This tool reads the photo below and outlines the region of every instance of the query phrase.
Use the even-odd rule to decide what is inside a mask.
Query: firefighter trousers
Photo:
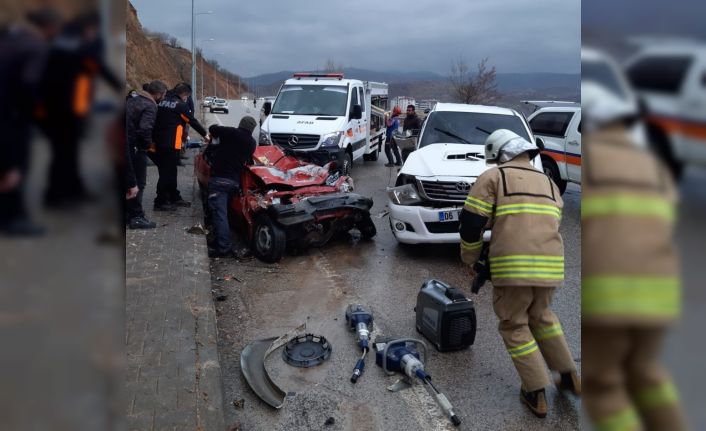
[[[561,373],[575,371],[576,367],[568,347],[560,322],[550,307],[555,287],[502,286],[493,288],[493,308],[499,319],[499,330],[521,380],[523,390],[534,391],[548,386],[550,382],[546,367]]]
[[[656,327],[646,328],[606,325],[591,325],[582,327],[582,375],[583,403],[596,429],[608,431],[615,430],[671,430],[678,431],[688,429],[683,411],[679,403],[676,389],[666,369],[660,364],[659,359],[665,333],[665,328]]]

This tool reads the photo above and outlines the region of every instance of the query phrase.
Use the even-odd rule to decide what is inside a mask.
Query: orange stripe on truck
[[[581,157],[575,156],[569,154],[550,151],[545,150],[541,152],[541,153],[550,157],[556,161],[560,163],[567,163],[572,165],[581,166]]]
[[[702,123],[686,120],[655,115],[648,116],[648,121],[655,124],[663,129],[670,134],[680,134],[688,137],[702,140],[706,140],[706,123]]]

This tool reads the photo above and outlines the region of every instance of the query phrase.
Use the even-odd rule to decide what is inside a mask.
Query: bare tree
[[[449,78],[452,88],[453,95],[457,102],[468,104],[491,104],[497,101],[501,94],[497,91],[496,74],[496,70],[494,66],[488,68],[487,63],[489,58],[486,57],[478,63],[476,72],[472,73],[466,61],[461,56],[452,63]]]
[[[339,63],[340,64],[336,64],[333,58],[328,58],[325,63],[323,68],[324,72],[342,72],[343,70],[343,65]]]

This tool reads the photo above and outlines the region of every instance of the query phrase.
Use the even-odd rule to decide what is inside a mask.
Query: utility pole
[[[196,68],[195,45],[195,9],[194,11],[195,4],[195,0],[191,0],[191,52],[192,56],[191,73],[191,84],[192,92],[196,92]],[[195,102],[198,102],[198,95],[194,94],[195,98]],[[198,105],[198,103],[195,104]]]

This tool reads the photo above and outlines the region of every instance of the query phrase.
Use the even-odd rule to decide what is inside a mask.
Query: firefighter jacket
[[[169,95],[159,103],[158,110],[153,133],[153,140],[156,145],[156,151],[181,150],[185,131],[185,127],[188,125],[192,127],[202,136],[206,136],[207,132],[193,115],[186,102],[184,102],[175,95]]]
[[[564,255],[562,239],[559,230],[563,202],[557,187],[546,175],[531,165],[527,153],[523,153],[510,161],[483,173],[472,186],[460,217],[461,259],[470,266],[478,259],[482,245],[482,234],[485,227],[492,229],[489,254],[491,280],[494,286],[545,286],[550,287],[559,285],[564,280]]]
[[[673,225],[677,195],[671,176],[667,170],[653,154],[632,144],[625,131],[618,129],[588,135],[583,154],[582,205],[582,319],[587,322],[617,322],[635,324],[645,323],[652,325],[674,319],[680,312],[680,284],[677,254],[672,244]]]

